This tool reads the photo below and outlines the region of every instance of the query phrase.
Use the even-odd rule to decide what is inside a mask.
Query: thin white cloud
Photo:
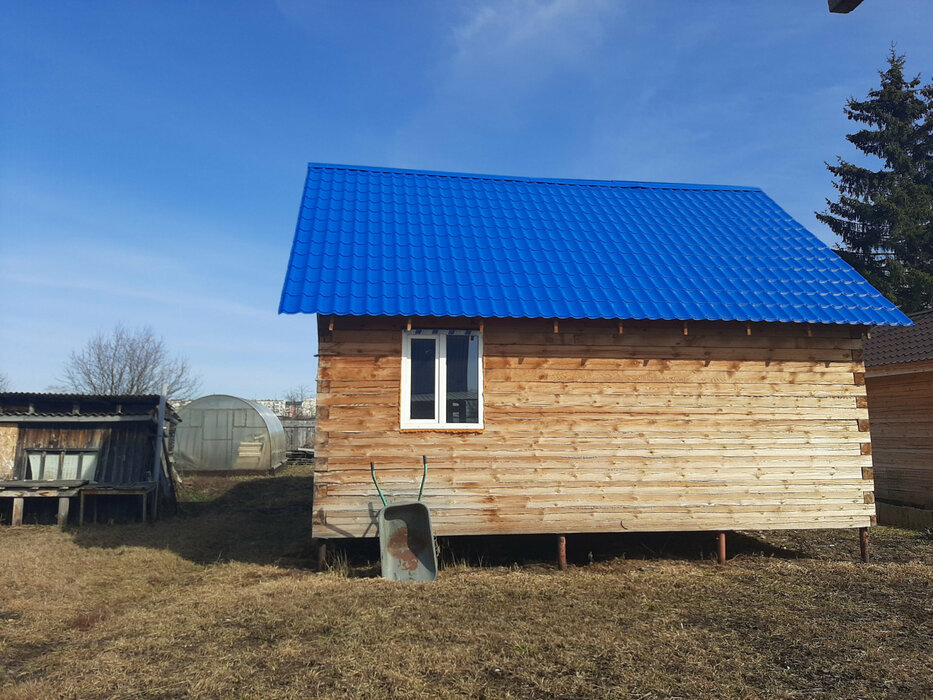
[[[619,12],[620,4],[602,0],[511,0],[506,2],[484,3],[477,6],[458,24],[452,28],[450,35],[455,51],[452,69],[458,72],[495,70],[497,79],[506,81],[517,72],[524,75],[531,68],[541,76],[558,67],[576,64],[597,49],[605,41],[606,14]]]
[[[446,38],[444,54],[425,72],[430,88],[397,128],[393,139],[384,145],[387,161],[400,166],[490,172],[500,171],[511,160],[508,152],[512,136],[518,139],[547,114],[559,113],[569,96],[559,104],[547,96],[565,82],[587,89],[596,81],[599,53],[612,38],[610,30],[626,12],[629,2],[606,0],[484,0],[459,7],[458,17],[439,28]],[[486,166],[481,158],[474,160],[470,151],[460,146],[468,141],[501,144],[500,166]]]

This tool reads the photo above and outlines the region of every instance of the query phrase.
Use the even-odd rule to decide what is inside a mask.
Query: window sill
[[[403,433],[419,433],[424,432],[439,433],[482,433],[486,429],[482,426],[468,427],[434,427],[400,427],[399,431]]]

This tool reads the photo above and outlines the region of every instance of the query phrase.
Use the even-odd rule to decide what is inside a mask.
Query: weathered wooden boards
[[[894,503],[933,510],[933,363],[914,363],[915,371],[911,371],[912,365],[908,364],[886,367],[870,368],[867,374],[867,385],[871,422],[877,498]]]
[[[280,417],[279,418],[285,432],[286,442],[286,450],[289,451],[313,447],[314,440],[315,420],[313,417]]]
[[[840,327],[694,322],[686,330],[682,323],[625,321],[623,334],[617,321],[483,320],[485,428],[480,432],[402,431],[399,427],[401,333],[408,319],[342,318],[321,320],[314,516],[314,537],[375,536],[375,517],[381,505],[369,478],[369,461],[376,461],[386,493],[403,499],[417,495],[421,454],[428,457],[430,469],[424,497],[439,535],[616,531],[726,530],[755,528],[864,527],[874,518],[871,450],[859,330]],[[412,319],[413,327],[479,329],[478,319]]]
[[[138,422],[116,423],[97,426],[84,424],[70,424],[64,417],[59,424],[23,424],[17,428],[18,434],[14,463],[13,478],[22,478],[25,465],[27,450],[94,450],[98,452],[96,480],[103,483],[132,483],[146,480],[152,471],[153,431],[152,422]]]
[[[933,509],[927,509],[887,503],[880,500],[876,503],[878,520],[879,524],[919,530],[933,529]]]
[[[140,496],[140,514],[142,523],[147,521],[147,514],[153,521],[157,519],[158,513],[158,500],[159,492],[157,483],[146,483],[111,486],[106,485],[92,486],[82,488],[79,495],[79,526],[84,524],[86,511],[85,502],[88,496],[95,497],[94,519],[96,522],[96,514],[97,510],[96,499],[102,497],[125,496]]]
[[[0,499],[12,499],[11,526],[16,527],[23,525],[25,501],[30,500],[53,498],[58,498],[58,510],[57,521],[60,527],[67,526],[70,504],[70,498],[78,494],[80,490],[87,482],[82,480],[66,480],[55,482],[34,483],[27,481],[10,481],[0,482]]]

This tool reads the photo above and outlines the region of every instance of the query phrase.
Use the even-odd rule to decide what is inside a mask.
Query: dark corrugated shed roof
[[[915,326],[911,327],[877,328],[872,330],[871,337],[866,339],[864,347],[864,358],[866,366],[877,366],[918,362],[933,361],[933,310],[912,315]]]
[[[161,395],[136,394],[116,395],[63,393],[53,392],[0,392],[0,403],[18,399],[34,398],[38,400],[59,401],[98,401],[111,403],[158,404]]]
[[[781,209],[758,188],[612,181],[561,180],[310,164],[279,312],[368,315],[765,321],[876,325],[909,325],[910,321],[824,244]]]
[[[146,415],[153,413],[158,409],[161,397],[157,395],[96,395],[65,393],[22,392],[0,392],[0,415],[38,415],[49,416],[58,415],[66,418],[73,415],[91,416]],[[174,420],[178,418],[171,404],[167,404],[167,415]]]

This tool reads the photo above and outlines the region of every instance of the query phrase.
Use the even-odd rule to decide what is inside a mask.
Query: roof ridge
[[[456,179],[491,180],[501,182],[533,182],[541,184],[599,187],[612,187],[636,189],[685,190],[762,192],[761,187],[737,185],[724,185],[697,183],[682,183],[624,180],[597,180],[520,176],[440,171],[386,167],[308,162],[308,168],[322,170],[326,169],[371,172],[395,173]]]

